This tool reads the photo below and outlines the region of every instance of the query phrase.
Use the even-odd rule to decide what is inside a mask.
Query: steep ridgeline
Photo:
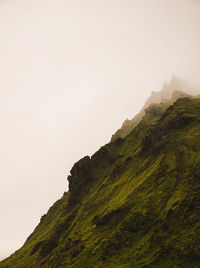
[[[105,145],[91,157],[86,156],[74,165],[68,178],[69,184],[69,191],[49,209],[46,215],[42,216],[41,221],[22,247],[7,259],[0,263],[0,268],[27,268],[31,267],[58,268],[64,267],[81,268],[111,268],[115,267],[120,268],[152,268],[198,268],[200,261],[200,223],[199,219],[200,215],[200,98],[180,98],[171,105],[159,104],[150,105],[146,110],[143,118],[128,136],[124,138],[119,138],[114,142]]]
[[[154,91],[152,91],[152,93],[150,97],[149,97],[141,110],[133,119],[129,120],[125,120],[120,129],[116,131],[116,133],[112,136],[111,141],[112,142],[119,138],[123,138],[127,136],[138,124],[142,119],[145,114],[145,109],[151,105],[152,104],[157,103],[157,104],[161,103],[169,106],[170,105],[174,103],[178,98],[183,97],[187,97],[200,94],[200,90],[192,86],[186,81],[182,80],[177,77],[173,75],[169,83],[164,83],[162,90],[158,92]]]

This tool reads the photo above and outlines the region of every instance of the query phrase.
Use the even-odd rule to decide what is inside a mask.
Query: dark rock
[[[68,202],[69,206],[73,206],[77,204],[80,201],[85,189],[88,182],[92,180],[91,170],[90,169],[91,165],[91,161],[89,156],[86,156],[77,162],[70,171],[71,175],[68,176],[69,186],[69,190],[70,194]]]

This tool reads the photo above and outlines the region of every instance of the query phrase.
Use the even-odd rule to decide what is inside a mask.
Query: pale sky
[[[67,176],[73,164],[85,155],[90,155],[110,140],[111,136],[121,125],[126,118],[130,119],[139,111],[152,90],[160,90],[164,82],[169,79],[173,73],[182,78],[188,80],[196,86],[200,85],[200,0],[40,0],[0,0],[0,120],[1,124],[0,141],[0,159],[1,163],[0,174],[0,258],[5,257],[20,247],[38,223],[40,218],[48,209],[67,189]]]

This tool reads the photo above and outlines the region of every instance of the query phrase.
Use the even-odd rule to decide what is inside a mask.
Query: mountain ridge
[[[200,228],[199,218],[200,208],[200,153],[200,98],[190,96],[179,91],[174,91],[169,102],[151,103],[144,111],[144,115],[138,124],[124,137],[119,137],[114,141],[103,146],[91,157],[87,156],[79,160],[72,168],[68,177],[69,185],[69,190],[42,216],[39,224],[28,238],[22,248],[0,263],[0,268],[47,267],[84,267],[134,267],[143,268],[170,267],[197,268],[200,261],[200,245],[198,235]]]
[[[153,91],[138,114],[132,119],[130,120],[126,119],[123,123],[121,128],[118,130],[112,135],[111,142],[115,141],[119,137],[123,138],[127,136],[137,125],[142,119],[145,114],[145,109],[149,107],[151,104],[155,103],[159,104],[160,103],[167,103],[171,104],[175,101],[180,97],[193,96],[200,94],[200,90],[195,87],[190,85],[187,81],[181,79],[174,75],[172,75],[170,82],[165,82],[161,90],[162,91]],[[180,94],[175,95],[174,96],[175,92]]]

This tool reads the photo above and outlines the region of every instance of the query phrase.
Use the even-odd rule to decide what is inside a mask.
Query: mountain
[[[22,248],[0,263],[0,268],[29,268],[47,267],[58,268],[62,267],[83,268],[108,267],[127,268],[131,267],[142,268],[198,268],[200,261],[200,244],[199,240],[200,226],[200,97],[188,97],[176,87],[169,98],[164,95],[161,102],[155,103],[149,102],[144,109],[144,115],[133,129],[124,137],[120,137],[102,147],[91,157],[87,156],[75,163],[68,177],[69,189],[41,218],[40,222],[33,232],[27,239]],[[164,97],[168,100],[163,101]]]
[[[195,95],[200,94],[200,90],[192,86],[186,81],[181,79],[174,75],[173,75],[169,83],[165,82],[161,91],[157,92],[156,91],[152,91],[152,95],[148,98],[140,112],[132,119],[130,120],[125,120],[120,129],[112,136],[111,141],[112,142],[119,138],[123,138],[127,136],[138,124],[142,119],[145,114],[145,109],[151,105],[153,103],[166,103],[171,104],[179,98],[182,97],[191,96]]]

